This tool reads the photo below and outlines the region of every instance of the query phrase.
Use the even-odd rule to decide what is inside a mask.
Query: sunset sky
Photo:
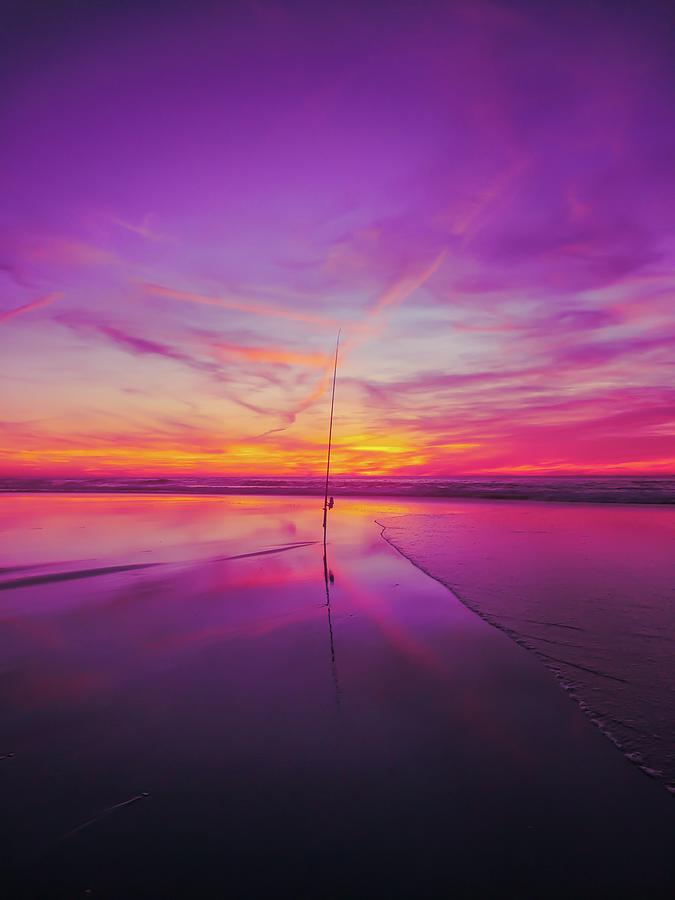
[[[0,474],[317,473],[324,464],[332,357],[338,327],[343,328],[335,429],[335,471],[363,474],[431,474],[560,472],[675,473],[675,45],[668,3],[387,2],[56,2],[6,4],[0,39]]]

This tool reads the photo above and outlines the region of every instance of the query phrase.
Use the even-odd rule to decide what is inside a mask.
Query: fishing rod
[[[340,329],[337,335],[333,376],[329,428],[326,472],[324,504],[323,511],[323,519],[324,547],[326,543],[327,513],[329,507],[328,502],[329,475],[330,469],[334,407],[336,380],[340,334]]]
[[[332,508],[333,500],[329,503],[328,496],[334,408],[337,369],[340,335],[340,329],[338,331],[336,342],[329,425],[323,517],[323,567],[325,587],[327,616],[328,626],[332,676],[334,687],[337,710],[340,714],[341,705],[334,637],[331,610],[330,587],[333,582],[333,573],[328,569],[327,552],[327,509]]]
[[[326,612],[328,616],[328,637],[330,644],[330,665],[333,678],[333,686],[335,690],[335,701],[338,713],[340,712],[340,685],[337,672],[337,661],[335,657],[335,639],[333,635],[333,622],[330,605],[330,587],[333,582],[333,574],[328,567],[328,549],[326,545],[326,523],[329,509],[333,507],[333,497],[329,507],[328,500],[328,483],[330,476],[330,453],[333,442],[333,413],[335,409],[335,384],[337,377],[337,367],[338,353],[340,346],[340,330],[335,341],[335,363],[333,367],[333,385],[330,401],[330,423],[328,427],[328,452],[326,458],[326,485],[323,500],[323,577],[326,589]]]

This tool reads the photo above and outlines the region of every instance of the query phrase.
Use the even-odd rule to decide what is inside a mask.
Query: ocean
[[[629,504],[675,504],[675,475],[649,476],[592,476],[558,475],[432,477],[422,476],[351,476],[337,475],[330,478],[330,493],[335,496],[357,496],[434,497]],[[323,477],[237,476],[185,476],[154,477],[0,477],[0,492],[121,492],[176,494],[323,495],[325,481]]]

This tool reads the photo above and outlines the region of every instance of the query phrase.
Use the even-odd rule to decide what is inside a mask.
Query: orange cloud
[[[109,264],[116,261],[116,257],[111,252],[82,242],[56,237],[46,237],[36,241],[25,250],[23,256],[24,260],[33,263],[42,263],[62,265],[66,266],[75,265],[95,266]]]
[[[326,365],[327,357],[323,354],[317,352],[313,353],[306,353],[273,348],[254,346],[242,346],[224,343],[212,343],[211,348],[221,354],[246,359],[254,362],[297,365],[316,367],[322,367]]]
[[[648,459],[633,459],[614,461],[605,463],[601,462],[586,463],[564,460],[547,460],[537,463],[516,465],[512,464],[505,466],[492,466],[484,470],[478,469],[477,472],[485,471],[486,474],[505,474],[509,475],[544,474],[556,473],[585,475],[600,474],[640,473],[644,472],[652,474],[672,474],[675,470],[675,457],[671,456],[666,458]]]
[[[306,312],[296,311],[267,304],[256,303],[245,299],[233,298],[212,297],[197,293],[177,290],[161,285],[149,283],[141,283],[141,287],[146,294],[153,296],[210,306],[261,316],[279,318],[328,327],[337,327],[338,321]]]

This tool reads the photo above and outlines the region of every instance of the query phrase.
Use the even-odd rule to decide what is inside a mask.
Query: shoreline
[[[332,496],[354,499],[373,500],[471,500],[529,502],[556,504],[663,507],[675,506],[675,482],[674,478],[673,496],[657,497],[646,495],[637,496],[569,493],[530,494],[504,490],[478,491],[444,490],[439,489],[426,491],[398,490],[371,491],[331,487]],[[116,486],[46,488],[21,486],[13,487],[0,487],[0,496],[33,495],[114,495],[222,497],[228,496],[323,498],[323,489],[313,488],[302,489],[297,486],[285,488],[220,487],[150,487],[146,485],[121,488]]]
[[[382,539],[412,565],[426,576],[436,581],[448,590],[452,597],[463,605],[490,627],[496,629],[505,635],[518,646],[536,658],[554,678],[564,695],[570,698],[607,740],[618,750],[622,757],[675,798],[675,784],[664,783],[663,774],[643,764],[635,758],[631,758],[631,752],[605,724],[601,714],[592,709],[577,693],[574,687],[556,667],[552,666],[545,656],[541,654],[516,631],[506,627],[482,611],[476,603],[472,603],[442,578],[431,570],[426,568],[412,556],[407,554],[386,534],[387,526],[375,520],[376,524],[381,528]]]
[[[633,547],[637,560],[626,563],[626,553],[611,567],[602,559],[602,546],[610,532],[606,521],[590,529],[572,522],[576,532],[571,540],[555,514],[547,520],[544,512],[532,522],[526,505],[511,512],[509,521],[497,523],[504,533],[495,535],[488,504],[483,522],[465,523],[453,513],[429,517],[402,514],[385,521],[376,520],[384,540],[414,566],[446,588],[464,606],[537,659],[600,732],[639,770],[675,797],[675,754],[668,749],[675,745],[675,716],[670,689],[672,664],[662,644],[675,640],[672,626],[666,615],[670,580],[668,522],[650,537],[662,547]],[[528,535],[528,543],[536,539],[535,553],[545,558],[557,554],[555,574],[530,572],[527,561],[533,548],[523,549],[517,534]],[[603,591],[612,599],[608,606],[593,600],[599,576]],[[638,596],[641,613],[636,622],[632,617],[632,606]],[[573,596],[582,584],[588,599]],[[477,537],[482,529],[489,539],[481,544]],[[626,517],[639,509],[625,506]],[[647,634],[653,634],[649,646],[643,641]],[[617,618],[619,633],[612,631]]]

